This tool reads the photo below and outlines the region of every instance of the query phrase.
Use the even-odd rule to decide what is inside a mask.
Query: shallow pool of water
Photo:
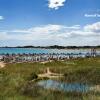
[[[53,80],[42,80],[38,82],[37,81],[37,85],[42,87],[46,89],[59,90],[60,91],[73,92],[88,92],[90,90],[90,86],[85,84],[77,83],[66,83]]]

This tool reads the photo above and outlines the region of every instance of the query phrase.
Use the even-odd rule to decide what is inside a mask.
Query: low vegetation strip
[[[61,77],[60,81],[70,83],[81,83],[90,85],[99,86],[100,84],[100,57],[95,57],[97,58],[85,58],[73,59],[62,61],[54,61],[46,63],[35,62],[33,63],[12,63],[6,64],[6,67],[0,69],[0,100],[39,100],[59,100],[59,98],[61,98],[60,100],[99,100],[100,98],[100,93],[99,91],[95,92],[97,93],[91,92],[85,94],[77,93],[72,93],[55,91],[49,90],[45,90],[39,87],[35,86],[34,82],[34,80],[32,84],[31,81],[32,80],[35,78],[37,78],[38,74],[45,73],[47,68],[49,67],[51,72],[53,73],[64,74],[65,78],[63,80]],[[92,90],[94,88],[93,86]],[[95,88],[98,89],[98,87]]]

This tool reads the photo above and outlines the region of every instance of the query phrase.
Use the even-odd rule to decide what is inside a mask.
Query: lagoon
[[[48,49],[34,48],[0,48],[0,54],[8,54],[6,53],[11,54],[23,54],[23,53],[27,54],[31,53],[30,54],[36,53],[37,54],[41,54],[39,53],[43,54],[44,52],[44,54],[51,53],[60,53],[58,54],[65,53],[65,54],[70,53],[76,54],[83,53],[81,54],[91,53],[91,49]],[[97,53],[100,53],[100,50],[97,50]]]

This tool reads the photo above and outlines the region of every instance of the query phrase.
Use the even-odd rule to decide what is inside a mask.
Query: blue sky
[[[61,45],[100,45],[100,4],[100,0],[0,0],[0,46],[9,46],[28,45],[56,45],[54,44]]]

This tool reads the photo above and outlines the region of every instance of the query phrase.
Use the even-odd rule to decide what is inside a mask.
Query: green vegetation
[[[100,85],[100,58],[98,57],[96,58],[86,58],[82,59],[82,58],[74,60],[60,61],[55,61],[43,64],[38,62],[39,63],[19,63],[7,64],[5,68],[0,69],[0,100],[100,100],[100,93],[88,92],[90,93],[72,93],[57,91],[50,90],[46,90],[40,87],[35,85],[35,83],[30,80],[32,80],[37,78],[37,74],[45,72],[47,67],[49,67],[52,72],[54,72],[61,73],[65,75],[65,78],[59,80],[65,81],[70,83],[72,82],[76,82],[88,84],[92,85],[92,84],[96,85]]]

